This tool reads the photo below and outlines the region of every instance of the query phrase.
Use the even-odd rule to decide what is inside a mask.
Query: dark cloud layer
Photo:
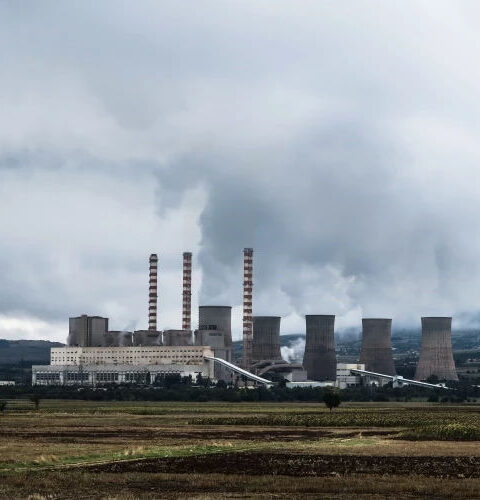
[[[3,69],[0,84],[0,190],[3,208],[0,214],[0,336],[46,336],[63,339],[68,315],[86,312],[110,315],[113,327],[145,326],[146,258],[152,249],[160,253],[162,326],[177,327],[180,321],[180,252],[191,249],[196,255],[195,296],[200,302],[234,304],[236,336],[240,335],[239,322],[242,247],[255,247],[255,312],[283,315],[284,333],[301,331],[304,313],[335,313],[340,329],[359,325],[361,316],[390,316],[398,326],[418,325],[421,314],[455,314],[459,325],[477,325],[480,282],[478,216],[480,208],[478,162],[479,70],[475,67],[479,6],[471,1],[405,1],[400,6],[379,0],[341,3],[268,1],[236,2],[208,1],[186,7],[178,2],[3,2],[0,7],[0,57]]]

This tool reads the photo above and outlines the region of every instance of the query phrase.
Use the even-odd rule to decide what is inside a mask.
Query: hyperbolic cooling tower
[[[231,318],[231,306],[199,306],[199,330],[216,330],[224,333],[225,343],[226,347],[232,347]]]
[[[451,317],[422,317],[422,342],[420,356],[415,375],[415,380],[425,380],[433,375],[437,376],[440,380],[458,380],[453,357],[451,338]]]
[[[336,380],[336,357],[334,339],[334,329],[335,315],[306,315],[306,339],[303,365],[307,373],[308,380]]]
[[[253,341],[252,358],[254,361],[265,360],[272,360],[281,359],[280,344],[280,325],[281,317],[273,316],[253,316]]]
[[[394,376],[396,373],[392,354],[391,333],[391,329],[392,319],[364,318],[362,321],[362,347],[360,357],[360,363],[365,363],[365,370]]]

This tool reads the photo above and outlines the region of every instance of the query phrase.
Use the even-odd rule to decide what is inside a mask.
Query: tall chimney
[[[152,331],[157,331],[157,269],[158,259],[157,254],[151,254],[149,261],[150,266],[149,267],[149,316],[148,329]]]
[[[192,252],[183,252],[183,287],[182,322],[182,329],[189,331],[191,330],[191,290],[192,268]]]
[[[243,252],[244,254],[243,299],[243,357],[242,359],[244,368],[248,369],[252,361],[253,327],[252,306],[253,280],[253,248],[244,248]]]

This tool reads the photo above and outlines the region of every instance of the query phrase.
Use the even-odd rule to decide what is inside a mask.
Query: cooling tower
[[[162,345],[161,332],[157,331],[147,330],[137,330],[133,332],[133,346],[153,346]]]
[[[192,345],[192,332],[184,330],[165,330],[163,333],[164,345],[169,346],[185,346]]]
[[[253,361],[266,360],[272,360],[281,359],[280,346],[280,325],[281,317],[273,316],[253,316],[253,338],[252,355]]]
[[[336,380],[336,359],[334,339],[334,329],[335,315],[306,315],[306,341],[303,365],[307,373],[308,380],[327,380],[332,381]]]
[[[458,380],[453,357],[451,338],[451,317],[422,317],[422,342],[420,356],[415,375],[415,380],[425,380],[433,375],[437,376],[440,380]]]
[[[364,318],[362,321],[362,347],[360,357],[360,363],[365,364],[365,370],[383,374],[395,376],[396,374],[392,353],[391,334],[391,329],[392,319]]]
[[[231,306],[199,306],[199,330],[215,330],[223,333],[225,340],[225,347],[232,347],[231,319]]]

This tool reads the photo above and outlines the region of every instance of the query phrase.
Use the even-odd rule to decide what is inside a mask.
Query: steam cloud
[[[291,342],[289,346],[281,346],[281,355],[284,360],[290,363],[297,362],[302,362],[305,349],[305,338],[300,337]]]
[[[282,315],[282,333],[304,332],[304,314],[335,314],[337,331],[359,327],[361,316],[392,317],[394,327],[419,326],[420,315],[454,315],[454,326],[478,326],[480,315],[479,161],[480,94],[475,61],[480,7],[476,2],[406,1],[398,5],[377,0],[342,3],[305,1],[301,10],[291,2],[206,2],[202,17],[173,1],[121,4],[109,0],[93,5],[88,2],[37,2],[26,8],[12,1],[0,4],[0,55],[4,71],[0,84],[0,190],[4,210],[0,211],[0,273],[0,337],[45,336],[65,341],[68,316],[84,313],[109,315],[113,330],[133,319],[146,328],[148,255],[155,250],[159,255],[159,321],[162,328],[179,328],[181,319],[181,252],[189,249],[194,255],[193,309],[200,303],[234,305],[234,339],[241,336],[242,248],[255,248],[255,314]]]

